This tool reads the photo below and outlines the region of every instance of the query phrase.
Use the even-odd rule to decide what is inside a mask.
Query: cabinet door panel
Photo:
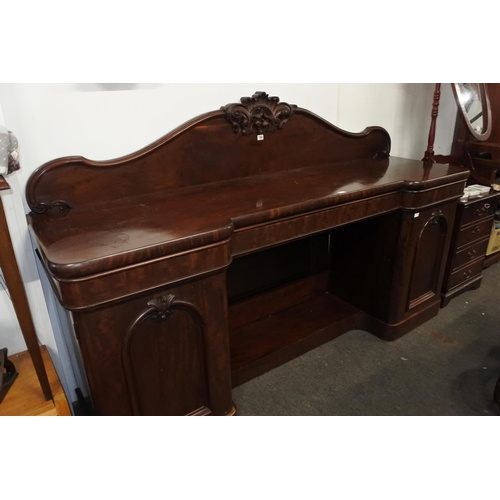
[[[446,206],[442,208],[426,210],[419,215],[419,221],[415,222],[414,231],[416,238],[416,246],[408,304],[408,309],[411,309],[431,298],[437,296],[441,285],[444,268],[444,263],[449,243],[449,237],[453,219],[453,212]]]
[[[193,304],[177,300],[174,295],[162,295],[147,303],[148,308],[136,318],[127,332],[123,345],[123,363],[132,410],[135,415],[182,415],[194,412],[210,413],[210,401],[206,363],[206,351],[205,328],[201,314]]]
[[[95,409],[98,415],[175,415],[198,414],[226,415],[232,413],[229,343],[227,328],[227,302],[225,290],[225,272],[173,287],[166,287],[145,295],[99,309],[74,313],[75,324]]]

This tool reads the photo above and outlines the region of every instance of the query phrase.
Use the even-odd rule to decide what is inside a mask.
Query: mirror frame
[[[434,150],[434,142],[436,131],[436,124],[439,106],[441,89],[441,83],[436,83],[433,97],[430,128],[429,127],[428,145],[423,160],[424,178],[427,179],[434,163],[443,164],[449,163],[451,164],[462,165],[470,171],[470,178],[476,183],[487,186],[491,186],[491,182],[476,171],[475,166],[468,147],[469,139],[466,140],[461,151],[452,152],[448,155],[435,155]],[[462,107],[458,98],[456,87],[457,84],[450,84],[452,88],[457,106],[460,110],[461,119],[464,121],[473,138],[484,143],[489,138],[492,128],[492,118],[491,106],[486,85],[484,84],[479,84],[482,101],[486,107],[485,121],[486,127],[484,133],[480,134],[473,130]]]
[[[467,116],[467,113],[463,104],[460,100],[459,95],[458,83],[452,83],[451,85],[458,108],[460,109],[462,118],[468,129],[475,139],[479,141],[486,141],[489,137],[491,133],[492,118],[491,109],[487,88],[484,83],[478,83],[481,103],[486,112],[483,113],[483,128],[484,132],[480,133],[474,130]]]

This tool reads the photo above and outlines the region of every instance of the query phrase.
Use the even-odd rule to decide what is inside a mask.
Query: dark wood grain
[[[163,294],[147,302],[146,307],[130,325],[123,339],[122,360],[133,415],[164,415],[167,407],[170,415],[189,414],[195,407],[195,412],[211,413],[211,401],[206,363],[207,354],[205,332],[206,328],[202,314],[197,307],[188,302],[180,301],[172,294]],[[171,397],[177,390],[182,394],[182,398]]]
[[[232,382],[234,387],[243,383],[312,349],[350,330],[356,329],[360,323],[362,314],[360,310],[342,301],[330,294],[323,293],[299,304],[230,332]]]
[[[500,193],[491,191],[488,195],[482,197],[460,202],[457,205],[456,223],[454,228],[447,261],[441,294],[443,307],[447,305],[452,298],[470,289],[478,289],[481,283],[480,273],[486,258],[486,251],[493,222],[493,217],[500,197]]]
[[[261,292],[250,298],[235,303],[229,306],[228,315],[228,323],[230,331],[254,322],[306,301],[327,292],[329,288],[330,272],[322,272],[300,280],[294,281],[285,285]],[[293,276],[289,278],[293,280]]]
[[[454,207],[448,207],[448,215],[441,208],[436,210],[426,211],[419,214],[419,218],[422,222],[422,226],[417,229],[419,233],[418,238],[414,261],[413,275],[415,278],[412,283],[408,299],[408,308],[412,309],[421,302],[428,299],[430,296],[435,297],[440,292],[438,283],[441,283],[440,273],[443,268],[443,259],[446,254],[446,242],[449,242],[454,215]]]
[[[62,305],[68,310],[75,311],[95,308],[113,302],[125,299],[142,292],[150,291],[160,286],[198,277],[223,270],[228,266],[230,261],[228,241],[195,249],[190,252],[182,252],[137,263],[116,269],[74,279],[61,279],[51,274],[51,284]]]
[[[432,108],[431,115],[431,122],[429,130],[428,145],[424,157],[424,161],[429,162],[434,162],[434,145],[436,129],[436,123],[438,114],[440,97],[441,93],[441,83],[436,83],[433,98]]]
[[[224,275],[220,273],[200,280],[194,285],[189,283],[179,286],[158,288],[155,292],[129,299],[123,303],[85,312],[74,313],[75,327],[82,351],[94,405],[98,415],[128,415],[135,414],[162,415],[187,414],[205,407],[214,415],[226,415],[232,411],[229,353],[229,343],[227,331],[227,305],[225,301],[225,284]],[[148,316],[140,325],[134,325],[138,317],[151,307],[147,303],[172,294],[177,300],[188,303],[200,313],[196,318],[175,308],[170,316],[161,322]],[[131,333],[129,351],[134,379],[132,383],[138,395],[139,404],[134,410],[134,398],[130,396],[126,375],[127,369],[122,360],[127,338]],[[203,343],[198,342],[202,335]]]
[[[349,303],[372,315],[378,316],[381,321],[388,321],[389,306],[391,290],[396,285],[393,281],[394,267],[401,219],[400,212],[396,211],[380,216],[368,219],[336,229],[331,232],[331,258],[330,289],[332,293]]]
[[[228,301],[230,305],[286,283],[327,271],[329,266],[329,237],[327,232],[322,234],[296,240],[290,243],[274,246],[266,251],[255,252],[241,257],[234,258],[227,272],[227,285]]]
[[[100,415],[232,415],[231,388],[355,328],[364,328],[385,339],[393,341],[436,314],[457,199],[462,195],[469,172],[461,167],[390,157],[390,137],[382,127],[372,127],[357,135],[343,131],[313,113],[261,93],[193,119],[142,150],[117,160],[97,162],[78,157],[55,159],[34,172],[27,185],[30,228],[51,283],[62,305],[72,311],[96,411]],[[158,310],[164,310],[164,319],[157,318]]]
[[[115,160],[98,162],[79,157],[70,157],[54,160],[40,167],[32,176],[26,192],[28,204],[34,213],[74,211],[83,208],[98,207],[102,202],[119,201],[132,196],[144,195],[148,196],[174,189],[196,186],[265,174],[282,172],[313,166],[330,164],[334,157],[336,162],[366,159],[388,155],[390,148],[390,138],[386,131],[379,127],[372,127],[359,134],[352,134],[341,130],[305,109],[297,108],[284,128],[273,134],[265,134],[264,140],[258,141],[255,135],[242,136],[233,133],[231,124],[222,110],[207,113],[190,121],[138,152]],[[296,147],[297,142],[301,144],[301,148]]]
[[[465,265],[469,263],[478,258],[484,258],[488,244],[489,238],[487,237],[466,247],[461,250],[455,252],[452,256],[450,251],[451,269],[456,269]]]
[[[460,227],[457,238],[457,244],[456,246],[457,250],[490,234],[493,218],[488,219],[476,222],[474,224],[464,227]]]
[[[236,231],[233,245],[235,254],[253,251],[266,245],[266,235],[257,235],[255,239],[264,240],[260,245],[249,246],[240,242],[246,237],[241,230],[253,231],[253,226],[338,206],[350,215],[344,216],[345,223],[371,215],[403,207],[401,196],[414,192],[416,196],[425,198],[424,204],[440,202],[450,180],[459,181],[455,189],[448,196],[457,197],[463,189],[464,169],[445,165],[435,165],[430,178],[424,183],[422,162],[393,158],[389,160],[370,160],[362,163],[338,164],[267,175],[147,196],[105,203],[87,210],[80,210],[62,217],[41,215],[30,216],[30,223],[39,242],[41,252],[52,273],[61,278],[77,278],[169,254],[181,252],[227,239]],[[304,235],[338,225],[340,221],[334,217],[325,223],[318,221],[311,230],[303,229]],[[275,237],[276,244],[286,240],[281,229]],[[363,198],[370,206],[352,204]],[[297,237],[298,229],[292,227],[290,239]],[[423,204],[414,201],[411,205],[419,207]]]

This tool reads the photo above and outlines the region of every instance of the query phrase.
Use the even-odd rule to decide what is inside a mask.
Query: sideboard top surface
[[[436,164],[425,167],[421,161],[389,157],[390,139],[386,131],[379,127],[372,127],[359,134],[345,132],[308,111],[292,106],[282,108],[256,94],[259,107],[230,105],[192,120],[141,151],[120,159],[104,162],[95,162],[79,157],[57,159],[41,167],[32,176],[27,186],[27,200],[33,210],[28,219],[43,258],[52,273],[62,279],[72,279],[102,272],[226,240],[235,232],[252,226],[385,194],[422,191],[466,180],[469,172],[460,167]],[[230,112],[237,117],[246,113],[243,125],[257,124],[249,133],[230,120]]]

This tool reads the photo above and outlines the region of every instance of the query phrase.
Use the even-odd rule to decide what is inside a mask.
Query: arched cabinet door
[[[129,326],[122,343],[122,363],[131,407],[133,415],[181,415],[192,414],[201,415],[211,413],[211,399],[208,385],[206,328],[201,312],[191,303],[179,300],[173,294],[158,296],[147,302],[146,307]]]
[[[411,276],[411,283],[407,306],[408,311],[431,299],[438,297],[441,286],[451,231],[455,212],[456,204],[452,203],[438,208],[425,210],[416,216],[413,231],[415,246]]]
[[[229,338],[227,330],[227,306],[225,273],[221,272],[171,287],[99,308],[73,313],[74,323],[91,391],[92,401],[97,415],[216,415],[233,415],[235,410],[231,397],[231,380]]]

